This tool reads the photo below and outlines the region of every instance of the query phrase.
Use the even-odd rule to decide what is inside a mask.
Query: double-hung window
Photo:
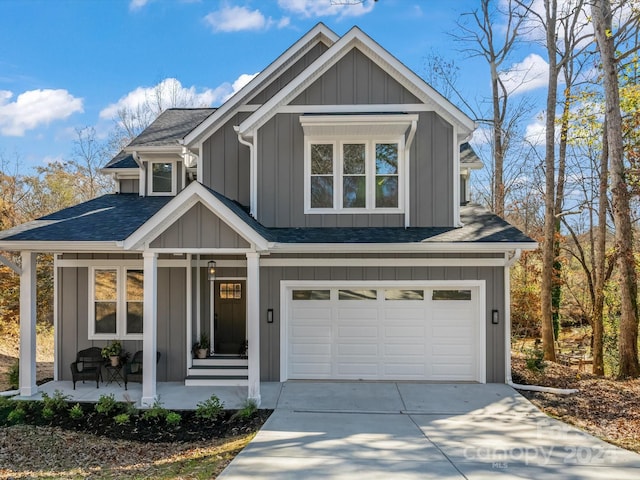
[[[143,270],[139,268],[125,267],[120,266],[114,267],[94,267],[90,268],[89,301],[89,339],[127,339],[138,340],[142,339],[143,327]]]
[[[359,211],[379,212],[388,211],[396,213],[402,209],[401,180],[403,138],[385,139],[351,139],[340,141],[331,141],[311,138],[307,140],[308,174],[306,187],[307,199],[306,209],[307,213],[334,211],[344,213]]]
[[[410,114],[354,115],[304,115],[299,118],[305,134],[305,213],[402,213],[405,207],[404,199],[407,187],[405,178],[405,136],[410,126],[416,124],[418,116]]]

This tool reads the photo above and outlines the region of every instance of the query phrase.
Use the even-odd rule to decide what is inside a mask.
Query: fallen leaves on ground
[[[81,478],[85,479],[116,478],[215,478],[246,445],[253,438],[254,434],[230,438],[198,442],[148,444],[127,440],[115,440],[93,435],[69,431],[54,427],[42,427],[27,425],[17,425],[0,429],[0,478]]]
[[[512,360],[512,374],[515,383],[563,388],[579,389],[578,393],[565,395],[537,392],[521,391],[519,392],[546,413],[565,422],[576,426],[604,440],[630,450],[640,453],[640,380],[617,380],[600,377],[551,362],[546,362],[546,368],[541,372],[533,372],[527,369],[523,358],[514,356]]]

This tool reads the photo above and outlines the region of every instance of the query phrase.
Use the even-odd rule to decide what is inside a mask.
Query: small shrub
[[[25,420],[26,414],[25,408],[21,403],[17,403],[14,409],[8,414],[7,419],[10,423],[14,424],[21,423]]]
[[[51,420],[54,417],[55,413],[53,409],[47,406],[44,406],[41,412],[42,417],[47,420]]]
[[[10,388],[14,390],[19,388],[19,362],[17,359],[10,367],[7,373],[7,377]]]
[[[544,353],[542,349],[538,348],[531,348],[524,351],[525,355],[525,359],[526,367],[533,372],[543,372],[546,366],[544,359]]]
[[[119,414],[114,417],[114,420],[117,425],[124,425],[130,422],[130,418],[129,414],[125,413],[121,413],[123,414]]]
[[[169,413],[167,409],[164,408],[159,400],[156,400],[153,405],[153,406],[148,409],[143,413],[142,418],[145,420],[157,420],[161,418],[166,418],[167,414]]]
[[[180,414],[172,411],[167,413],[165,419],[166,423],[173,426],[177,425],[181,422],[182,418]]]
[[[95,406],[96,412],[106,415],[110,415],[117,407],[117,403],[113,394],[107,395],[101,395],[98,401]]]
[[[53,395],[49,396],[46,392],[43,392],[42,395],[43,411],[46,408],[54,412],[61,411],[67,408],[67,404],[71,397],[64,395],[62,391],[56,389]]]
[[[258,407],[256,401],[252,399],[247,399],[242,409],[238,410],[232,417],[233,418],[248,419],[256,412]]]
[[[69,410],[69,417],[73,419],[79,419],[83,417],[84,416],[84,412],[81,407],[79,403],[74,404]]]
[[[224,409],[224,404],[214,393],[210,398],[205,401],[201,402],[197,404],[196,412],[196,416],[203,419],[210,420],[214,421],[220,416]]]

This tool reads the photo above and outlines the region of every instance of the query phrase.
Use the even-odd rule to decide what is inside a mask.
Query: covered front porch
[[[201,386],[187,386],[182,382],[157,382],[156,387],[156,399],[164,408],[176,410],[194,410],[200,402],[207,400],[214,394],[224,403],[224,409],[242,409],[246,404],[248,396],[248,387],[230,386],[219,386],[215,387]],[[29,396],[20,395],[13,398],[20,400],[40,400],[43,392],[51,396],[57,391],[68,397],[70,402],[97,402],[101,396],[113,394],[117,401],[128,402],[134,402],[136,407],[147,407],[141,401],[143,393],[141,384],[130,384],[127,391],[116,383],[108,384],[101,383],[98,389],[93,382],[77,382],[75,391],[71,381],[52,381],[40,386],[36,394]],[[280,392],[283,384],[278,382],[262,382],[260,386],[261,398],[260,408],[271,409],[276,407]]]

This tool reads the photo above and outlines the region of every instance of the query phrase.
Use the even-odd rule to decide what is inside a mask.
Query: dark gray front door
[[[246,301],[245,297],[246,289],[246,282],[243,280],[219,280],[214,283],[215,293],[215,309],[214,326],[215,330],[214,337],[214,352],[218,354],[239,354],[246,339]]]

